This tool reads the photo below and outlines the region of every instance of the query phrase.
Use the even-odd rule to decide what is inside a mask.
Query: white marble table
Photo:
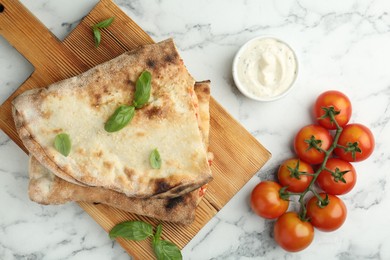
[[[209,79],[213,82],[212,95],[264,145],[272,152],[272,158],[266,165],[199,233],[183,250],[184,259],[390,259],[390,172],[390,2],[385,0],[371,1],[344,0],[314,1],[310,0],[290,1],[220,1],[146,1],[116,0],[119,6],[157,41],[170,37],[174,38],[191,73],[199,80]],[[377,141],[376,149],[371,158],[366,161],[355,164],[358,174],[358,181],[353,191],[343,197],[348,209],[348,218],[343,227],[332,233],[316,232],[312,246],[299,253],[287,253],[276,245],[272,237],[272,222],[257,217],[249,208],[248,198],[251,190],[261,180],[273,178],[279,163],[292,156],[292,139],[299,128],[311,122],[310,109],[317,95],[328,89],[339,89],[349,96],[353,104],[352,121],[363,123],[372,129]],[[101,227],[74,203],[61,206],[42,206],[29,201],[27,193],[27,157],[4,133],[0,133],[0,259],[129,259],[127,255],[117,243],[111,241]],[[299,60],[299,75],[293,91],[281,100],[268,103],[260,103],[247,99],[238,92],[233,82],[231,72],[232,59],[239,46],[252,37],[265,34],[279,37],[294,47]],[[89,10],[96,4],[97,0],[22,0],[24,4],[59,38],[63,39]],[[33,67],[4,40],[0,37],[0,103],[4,101],[33,71]]]

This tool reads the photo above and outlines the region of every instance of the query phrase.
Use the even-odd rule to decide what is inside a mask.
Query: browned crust
[[[153,217],[161,220],[185,224],[189,224],[193,222],[198,198],[198,190],[189,193],[173,199],[140,199],[128,197],[121,193],[98,187],[91,187],[75,185],[55,176],[47,191],[42,189],[41,178],[42,173],[48,170],[43,168],[35,158],[31,156],[29,167],[30,176],[29,191],[30,199],[41,204],[61,204],[72,201],[82,201],[92,203],[101,203],[118,208],[122,210],[137,214]]]

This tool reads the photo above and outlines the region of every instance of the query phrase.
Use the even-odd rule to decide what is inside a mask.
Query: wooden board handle
[[[2,12],[0,12],[0,34],[28,60],[36,67],[39,67],[42,59],[42,57],[47,57],[52,55],[53,53],[49,52],[54,48],[42,48],[42,46],[59,45],[60,43],[58,39],[22,4],[17,0],[0,0]]]
[[[36,71],[39,71],[50,77],[54,74],[53,81],[61,79],[76,75],[74,71],[69,69],[73,63],[80,64],[76,71],[79,73],[86,70],[86,67],[72,52],[65,48],[61,41],[54,35],[22,4],[17,0],[0,0],[1,7],[0,18],[0,34],[28,60],[34,66]]]

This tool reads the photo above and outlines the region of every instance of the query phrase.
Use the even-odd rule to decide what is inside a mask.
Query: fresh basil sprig
[[[56,136],[54,142],[54,146],[56,150],[60,152],[62,155],[67,156],[68,156],[71,150],[71,141],[69,135],[65,133],[61,133],[57,135]]]
[[[161,157],[156,147],[151,153],[149,157],[149,161],[152,168],[155,169],[160,169],[161,167]]]
[[[122,105],[118,107],[105,124],[104,129],[108,132],[115,132],[120,130],[126,126],[133,118],[135,114],[135,108],[132,106]]]
[[[161,239],[162,225],[160,224],[157,226],[155,234],[153,234],[153,227],[148,223],[141,221],[127,221],[118,224],[109,232],[109,236],[111,239],[121,237],[126,239],[138,241],[146,239],[151,236],[152,240],[152,246],[158,260],[164,260],[168,259],[175,260],[182,260],[182,255],[180,249],[173,243],[169,241]]]
[[[93,33],[94,37],[95,45],[97,48],[100,44],[101,40],[101,36],[100,29],[106,28],[107,27],[111,25],[114,20],[114,17],[111,17],[96,24],[92,26]]]
[[[149,101],[151,89],[151,73],[148,71],[143,71],[139,77],[136,82],[136,92],[135,90],[133,105],[137,108],[141,108]]]

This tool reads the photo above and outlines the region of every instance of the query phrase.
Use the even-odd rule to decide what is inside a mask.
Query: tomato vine
[[[326,164],[332,153],[335,148],[338,147],[344,149],[348,148],[341,146],[337,144],[340,136],[343,130],[344,129],[340,126],[334,116],[340,113],[340,111],[337,111],[333,108],[326,110],[326,113],[321,119],[329,118],[332,123],[336,125],[336,131],[334,136],[333,141],[329,149],[325,150],[318,145],[321,141],[312,136],[311,139],[306,141],[307,143],[314,144],[309,146],[309,149],[316,149],[326,154],[325,155],[324,159],[320,166],[312,175],[313,177],[308,186],[303,192],[290,192],[285,189],[280,189],[280,197],[288,200],[290,196],[299,196],[300,210],[299,216],[302,221],[308,221],[308,218],[306,216],[307,212],[305,203],[304,199],[307,193],[310,192],[317,197],[320,203],[319,207],[324,207],[329,203],[327,197],[324,200],[315,189],[314,185],[320,173],[326,168]],[[298,172],[298,175],[296,172],[293,177],[297,178],[301,175],[309,174],[308,173]]]

